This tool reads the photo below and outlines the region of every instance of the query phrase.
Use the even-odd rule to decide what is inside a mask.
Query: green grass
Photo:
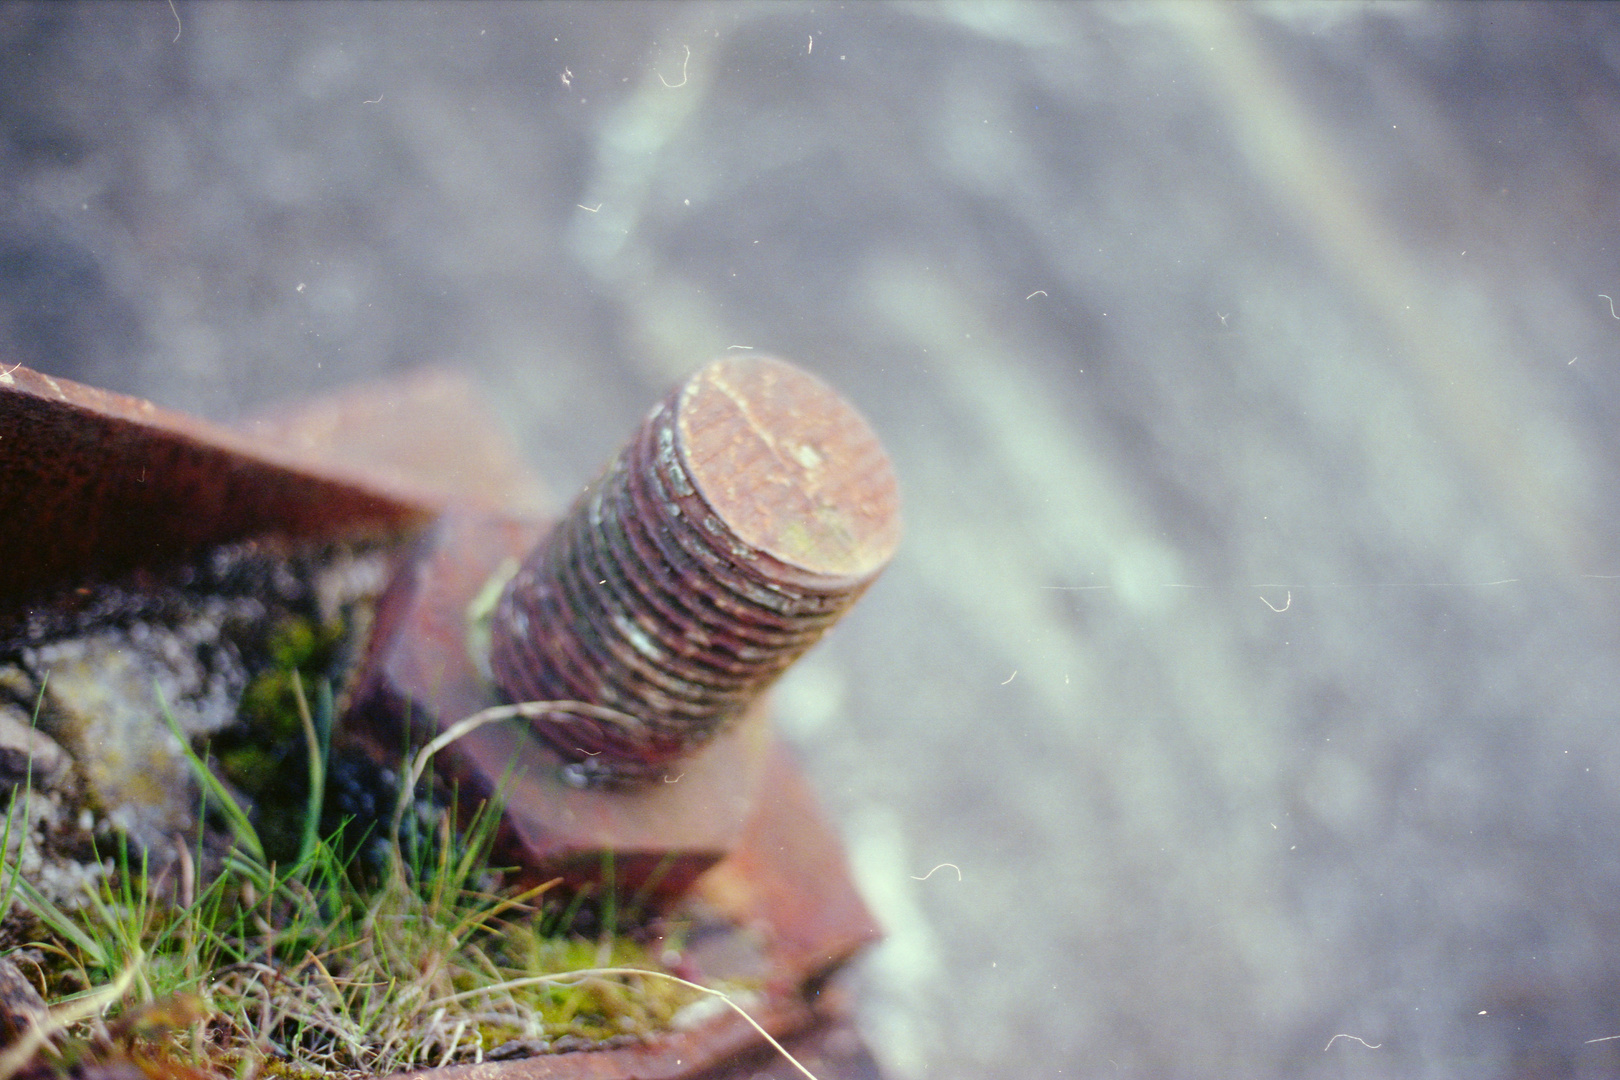
[[[10,865],[0,868],[0,895],[33,913],[39,936],[28,948],[55,999],[50,1021],[0,1056],[0,1080],[41,1061],[59,1076],[88,1055],[129,1059],[152,1075],[242,1079],[261,1074],[303,1077],[333,1072],[373,1074],[477,1060],[507,1041],[545,1042],[566,1036],[592,1041],[666,1031],[680,1009],[706,995],[717,996],[777,1045],[728,995],[665,972],[643,946],[610,926],[597,938],[566,933],[568,910],[546,909],[548,885],[513,894],[488,864],[500,802],[485,807],[458,834],[444,811],[402,838],[400,825],[440,739],[417,754],[401,787],[384,874],[359,873],[334,838],[317,831],[328,750],[294,673],[300,721],[309,755],[310,790],[297,858],[282,866],[270,860],[249,816],[198,756],[188,753],[208,809],[226,824],[232,843],[216,874],[200,876],[204,848],[185,853],[167,883],[151,881],[144,861],[121,849],[111,873],[71,912],[54,905]],[[510,714],[492,710],[451,729],[459,733]],[[26,788],[5,819],[6,839],[19,810],[26,821]]]

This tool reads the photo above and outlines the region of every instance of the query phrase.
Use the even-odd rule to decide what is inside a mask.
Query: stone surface
[[[197,787],[180,745],[163,720],[165,707],[186,734],[202,735],[231,723],[248,674],[227,647],[209,651],[216,662],[210,668],[197,659],[198,633],[218,635],[219,623],[211,622],[176,630],[152,628],[136,637],[103,633],[42,646],[27,652],[28,662],[46,685],[42,721],[78,762],[91,802],[143,849],[156,851],[196,831]]]
[[[0,789],[15,789],[20,785],[40,791],[56,790],[69,776],[72,764],[70,756],[60,745],[37,728],[29,714],[17,706],[0,703]]]
[[[46,1003],[21,969],[8,957],[0,960],[0,1049],[9,1047],[33,1028],[46,1026],[49,1019],[49,1011]]]
[[[32,714],[16,705],[0,701],[0,799],[5,805],[6,860],[48,898],[66,911],[86,902],[86,890],[101,878],[108,868],[98,860],[94,849],[95,815],[85,804],[84,789],[69,752],[34,725]],[[9,668],[0,679],[8,688],[31,687],[31,681],[20,669]]]
[[[1604,4],[468,4],[183,4],[148,3],[0,8],[0,338],[11,359],[221,419],[427,362],[458,364],[495,388],[498,412],[565,503],[668,384],[736,346],[791,355],[855,400],[887,444],[906,495],[907,542],[860,607],[778,689],[776,705],[892,934],[870,964],[863,1022],[894,1075],[944,1080],[1045,1076],[1302,1078],[1615,1074],[1620,1033],[1620,755],[1612,723],[1620,696],[1620,336],[1620,237],[1616,10]]]

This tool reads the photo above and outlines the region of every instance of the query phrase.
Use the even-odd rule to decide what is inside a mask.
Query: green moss
[[[257,746],[242,746],[218,754],[218,761],[227,779],[242,791],[250,793],[261,792],[274,782],[279,772],[280,759],[273,751]]]
[[[210,749],[225,779],[254,802],[253,820],[269,856],[282,863],[296,855],[301,845],[308,794],[308,750],[301,718],[301,709],[316,711],[317,689],[341,678],[341,661],[349,645],[350,628],[340,620],[321,624],[307,617],[290,616],[277,623],[265,638],[262,651],[264,667],[249,681],[240,701],[237,723],[216,735]],[[321,727],[331,718],[318,715]]]
[[[320,1070],[300,1065],[277,1058],[268,1058],[261,1063],[257,1076],[276,1080],[325,1080],[326,1074]]]
[[[479,1048],[485,1054],[507,1043],[521,1039],[524,1033],[515,1026],[490,1023],[480,1023],[476,1028]]]
[[[300,737],[297,688],[292,675],[297,670],[302,685],[308,687],[333,676],[335,663],[348,635],[348,629],[340,620],[320,625],[308,618],[290,617],[269,633],[265,648],[269,666],[251,680],[243,694],[240,709],[240,719],[266,741],[292,740]]]
[[[646,1037],[668,1028],[677,1010],[699,997],[699,993],[663,978],[588,979],[574,985],[558,984],[530,986],[516,995],[541,1020],[548,1038],[570,1035],[597,1042],[627,1033]],[[661,971],[662,966],[646,947],[628,935],[617,935],[601,940],[547,934],[541,924],[531,921],[504,926],[502,938],[493,952],[505,961],[503,967],[515,972],[563,972],[605,967]]]

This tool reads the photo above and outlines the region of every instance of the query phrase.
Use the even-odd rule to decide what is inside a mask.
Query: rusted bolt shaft
[[[702,744],[739,714],[850,607],[890,559],[900,533],[897,485],[887,455],[864,419],[826,384],[792,365],[776,359],[726,359],[707,366],[653,408],[631,440],[506,585],[491,625],[490,665],[500,690],[514,701],[581,701],[618,710],[637,722],[615,725],[558,710],[534,721],[534,730],[564,757],[614,779],[646,778]]]

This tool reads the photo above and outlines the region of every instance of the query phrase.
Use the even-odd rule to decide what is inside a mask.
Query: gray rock
[[[0,1046],[9,1047],[34,1027],[45,1027],[49,1018],[48,1006],[30,981],[10,958],[0,958]]]
[[[201,617],[174,628],[139,623],[127,633],[110,629],[29,649],[26,660],[46,686],[41,722],[79,764],[90,802],[133,841],[149,851],[161,850],[169,838],[195,830],[198,793],[181,746],[163,719],[166,708],[187,735],[212,732],[230,722],[248,676],[230,648],[199,648],[217,638],[218,620]]]
[[[72,762],[66,751],[56,742],[34,726],[28,714],[14,706],[0,704],[0,791],[25,784],[37,791],[58,789],[69,777]]]

